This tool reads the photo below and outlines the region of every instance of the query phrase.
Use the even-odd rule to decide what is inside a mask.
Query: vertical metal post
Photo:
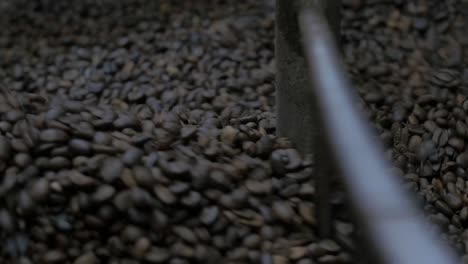
[[[301,38],[298,25],[298,10],[307,6],[315,8],[322,8],[335,34],[337,41],[340,39],[340,14],[341,0],[277,0],[276,3],[276,63],[277,67],[276,86],[276,97],[277,129],[278,135],[289,138],[296,146],[301,153],[308,154],[317,149],[316,145],[318,141],[319,129],[316,125],[317,121],[315,114],[315,106],[310,101],[310,97],[306,96],[307,88],[310,84],[308,77],[307,67],[301,43]]]
[[[320,138],[322,131],[318,124],[320,123],[318,119],[316,101],[310,99],[314,96],[310,87],[311,83],[308,77],[309,73],[302,45],[298,19],[298,11],[302,8],[322,8],[330,23],[338,42],[340,33],[340,14],[341,0],[276,0],[276,6],[276,68],[276,103],[277,131],[278,135],[289,138],[302,154],[315,153],[318,162],[317,185],[317,203],[319,210],[319,234],[323,237],[330,237],[332,229],[330,197],[330,178],[333,172],[328,165],[327,158],[328,154],[324,152],[323,142]]]
[[[289,138],[296,146],[301,153],[311,153],[314,148],[314,139],[318,134],[315,124],[317,124],[313,114],[313,110],[309,101],[310,97],[306,95],[309,84],[307,67],[300,40],[300,35],[297,21],[298,9],[301,1],[293,0],[277,0],[276,5],[276,65],[276,96],[277,130],[278,135]]]
[[[330,27],[333,32],[335,39],[339,46],[339,44],[341,40],[341,0],[322,0],[324,7],[325,11],[325,15],[329,24],[330,24]]]

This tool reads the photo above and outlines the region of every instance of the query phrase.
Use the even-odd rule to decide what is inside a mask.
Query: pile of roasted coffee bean
[[[455,248],[463,259],[463,263],[468,263],[468,182],[468,63],[468,36],[466,32],[468,7],[466,1],[453,0],[439,1],[434,0],[410,1],[347,0],[343,2],[347,7],[344,11],[343,31],[344,53],[350,74],[356,86],[360,91],[369,116],[387,149],[387,156],[395,166],[395,171],[405,179],[407,188],[417,193],[429,219],[443,230],[443,238]]]
[[[353,231],[353,225],[338,217],[334,223],[339,239],[335,241],[318,239],[313,177],[314,165],[312,158],[302,158],[286,139],[275,137],[275,120],[272,113],[274,84],[274,5],[266,1],[88,0],[49,1],[43,0],[1,0],[0,8],[0,170],[0,263],[36,264],[71,263],[75,264],[198,263],[251,263],[276,264],[349,263],[350,255],[343,249]]]

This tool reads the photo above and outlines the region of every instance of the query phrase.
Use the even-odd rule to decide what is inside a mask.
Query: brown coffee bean
[[[177,242],[171,247],[171,251],[172,255],[190,259],[194,257],[195,255],[195,250],[192,248],[191,247],[179,242]]]
[[[449,139],[448,144],[453,147],[458,151],[463,151],[465,144],[463,140],[459,138],[455,138],[453,137]]]
[[[111,144],[112,140],[112,138],[110,134],[102,132],[96,132],[93,139],[94,143],[101,145],[107,145]]]
[[[190,191],[188,194],[183,197],[182,196],[181,203],[184,205],[190,207],[195,207],[199,206],[202,200],[202,195],[201,197],[200,193],[194,191]]]
[[[456,210],[461,208],[463,206],[463,202],[459,196],[453,193],[449,192],[443,197],[445,201],[451,208]]]
[[[25,167],[31,163],[32,161],[32,159],[30,155],[25,153],[19,153],[15,155],[14,160],[16,164],[20,167]]]
[[[460,154],[459,154],[456,159],[457,164],[464,168],[468,168],[468,152],[464,152]]]
[[[408,149],[413,152],[417,150],[419,146],[422,142],[422,138],[419,136],[415,135],[411,137],[408,144]]]
[[[43,257],[43,261],[46,263],[61,263],[66,260],[66,256],[64,252],[56,250],[50,250],[52,251],[48,251]]]
[[[116,158],[108,158],[103,161],[100,171],[100,176],[107,182],[112,182],[121,176],[124,166],[120,160]]]
[[[49,168],[57,170],[68,168],[70,167],[71,163],[67,158],[63,157],[54,157],[50,159],[48,163]]]
[[[218,217],[220,213],[219,208],[215,206],[211,206],[213,207],[208,207],[203,209],[200,216],[200,219],[202,223],[208,226],[214,223]]]
[[[125,152],[122,157],[122,161],[125,165],[130,166],[132,166],[136,164],[142,157],[144,153],[141,149],[133,147],[132,147]]]
[[[154,192],[155,194],[163,203],[171,205],[177,202],[177,197],[166,187],[159,185],[154,187]]]
[[[70,171],[68,174],[69,180],[74,184],[79,187],[90,187],[95,186],[97,185],[97,181],[93,178],[85,175],[77,171]]]
[[[133,128],[138,126],[139,125],[139,121],[136,118],[136,117],[129,115],[122,115],[113,122],[114,127],[118,129],[129,128]]]
[[[172,230],[176,236],[180,237],[181,238],[186,242],[188,243],[195,244],[199,241],[198,240],[195,234],[189,228],[182,226],[177,226],[172,229]]]
[[[71,139],[69,143],[69,147],[72,152],[81,155],[86,155],[90,154],[92,150],[91,143],[85,140],[79,139]]]
[[[81,255],[77,258],[75,260],[73,263],[74,264],[96,264],[98,263],[98,259],[94,253],[93,252],[89,252]]]
[[[257,235],[257,234],[253,234],[248,236],[243,239],[243,245],[249,248],[258,248],[260,244],[261,240],[260,236]]]
[[[145,256],[145,261],[149,262],[150,263],[166,263],[166,261],[170,258],[170,254],[168,250],[163,248],[157,247],[151,247],[151,248],[147,254]]]
[[[8,211],[2,209],[1,211],[0,209],[0,227],[4,230],[9,233],[14,231],[15,225],[13,217]]]
[[[140,238],[136,241],[134,246],[133,249],[133,255],[137,257],[138,258],[143,258],[144,256],[148,251],[151,247],[151,242],[148,238],[144,237],[143,237],[141,238]]]
[[[258,194],[262,195],[263,194],[267,194],[271,193],[272,189],[272,184],[271,180],[267,179],[262,181],[248,180],[246,182],[246,187],[248,191],[254,194]]]
[[[9,140],[4,136],[0,135],[0,160],[6,160],[10,158],[11,152],[11,146]]]
[[[41,178],[32,183],[30,191],[31,197],[35,200],[39,201],[43,201],[48,196],[49,192],[49,181],[45,178]]]
[[[146,167],[140,166],[135,166],[133,169],[134,178],[137,184],[141,185],[139,186],[151,187],[155,181],[152,174],[151,170]]]
[[[101,203],[99,202],[104,202],[112,198],[116,191],[114,187],[109,185],[102,185],[93,193],[92,198],[95,201]]]
[[[273,214],[280,220],[284,222],[290,223],[292,220],[295,214],[294,214],[293,210],[288,202],[279,201],[275,201],[272,206]]]
[[[40,140],[44,142],[63,142],[68,140],[69,136],[64,131],[57,129],[56,129],[50,128],[52,129],[48,129],[41,131],[40,136]]]

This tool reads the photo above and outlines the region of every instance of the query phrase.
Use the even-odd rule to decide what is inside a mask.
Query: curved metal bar
[[[413,264],[417,263],[434,264],[453,264],[457,263],[455,256],[451,250],[435,238],[435,234],[431,234],[429,224],[425,221],[421,212],[413,203],[408,193],[404,192],[402,186],[396,177],[390,173],[382,155],[383,151],[371,141],[372,136],[369,125],[354,105],[356,97],[347,80],[334,42],[327,23],[320,12],[313,8],[303,10],[299,17],[299,23],[307,59],[312,87],[309,86],[311,104],[317,105],[325,138],[334,161],[347,190],[358,219],[358,223],[365,233],[365,237],[376,258],[372,263],[399,264]]]

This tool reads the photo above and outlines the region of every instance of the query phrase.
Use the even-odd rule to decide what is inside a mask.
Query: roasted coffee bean
[[[163,186],[157,186],[154,188],[154,192],[157,197],[164,203],[171,205],[177,202],[177,197],[167,188]]]
[[[213,207],[204,208],[202,212],[201,213],[200,219],[202,223],[206,225],[210,225],[214,223],[218,217],[220,213],[220,211],[218,207],[213,206]]]
[[[102,164],[102,166],[100,170],[100,176],[107,182],[112,182],[121,176],[124,167],[122,163],[119,159],[115,158],[109,158],[105,160],[104,160]]]
[[[125,165],[130,166],[135,165],[142,157],[144,153],[141,149],[136,148],[132,147],[125,152],[122,157],[122,161]]]
[[[0,160],[6,160],[10,158],[11,152],[11,147],[10,142],[6,137],[2,136],[0,136]]]
[[[459,154],[456,159],[457,164],[463,167],[464,168],[468,168],[468,152],[464,152],[460,154]]]
[[[149,251],[145,256],[144,260],[150,263],[165,263],[170,257],[170,253],[167,249],[155,247],[152,247]]]
[[[274,215],[280,220],[286,222],[291,222],[294,216],[294,212],[289,203],[287,202],[278,201],[273,203],[272,207]]]
[[[112,198],[116,191],[114,187],[109,185],[103,185],[99,187],[93,195],[92,197],[94,201],[99,202],[103,202],[108,200]]]
[[[96,185],[97,183],[97,181],[93,178],[89,176],[87,176],[77,171],[71,171],[68,173],[69,181],[79,187],[91,187]]]
[[[69,143],[69,147],[71,151],[79,155],[86,155],[90,154],[92,149],[91,147],[91,143],[85,140],[79,139],[71,139]]]
[[[94,253],[90,252],[80,255],[78,258],[77,257],[73,263],[74,264],[94,264],[98,263],[98,259]]]
[[[52,251],[48,251],[43,257],[43,261],[46,263],[60,263],[64,261],[65,261],[66,257],[65,253],[60,251],[54,250]]]
[[[63,131],[58,129],[54,129],[50,128],[52,129],[43,130],[40,134],[40,137],[41,141],[46,142],[63,142],[67,140],[68,140],[69,136]]]

